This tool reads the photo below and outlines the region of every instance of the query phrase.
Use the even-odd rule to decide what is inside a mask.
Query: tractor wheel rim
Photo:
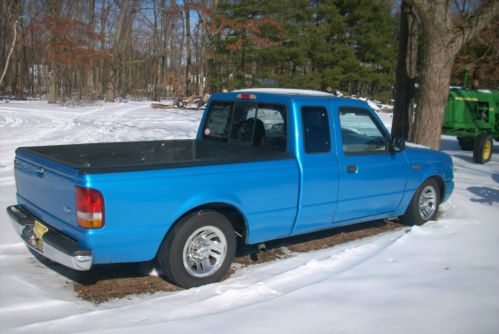
[[[184,246],[183,253],[183,261],[184,267],[189,274],[195,277],[207,277],[217,272],[224,262],[227,254],[227,240],[223,232],[218,228],[214,226],[203,226],[192,233],[187,240]]]
[[[483,153],[483,160],[486,161],[489,159],[492,151],[492,146],[490,141],[488,139],[485,143]]]

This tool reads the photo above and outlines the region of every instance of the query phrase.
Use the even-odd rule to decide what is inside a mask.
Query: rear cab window
[[[248,102],[230,102],[214,101],[210,106],[203,129],[202,139],[206,140],[219,141],[241,146],[260,147],[278,150],[285,151],[287,147],[287,110],[284,105],[264,103]]]

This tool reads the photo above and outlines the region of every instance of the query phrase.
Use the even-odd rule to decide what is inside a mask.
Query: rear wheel
[[[486,133],[481,133],[477,138],[474,149],[473,154],[473,158],[476,163],[484,164],[490,160],[492,155],[493,147],[493,140],[492,136]]]
[[[212,210],[201,210],[185,217],[175,225],[165,238],[157,254],[158,266],[161,276],[178,285],[187,288],[213,283],[221,279],[229,268],[234,258],[236,249],[236,242],[234,230],[231,223],[224,215]]]
[[[474,149],[475,139],[474,137],[457,137],[458,142],[462,150],[467,151],[471,151]]]
[[[432,179],[428,179],[422,183],[414,195],[405,214],[399,218],[401,222],[407,225],[421,225],[436,218],[438,211],[440,200],[440,189],[436,180]]]

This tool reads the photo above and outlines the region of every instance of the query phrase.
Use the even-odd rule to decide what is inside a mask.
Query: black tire
[[[441,197],[440,192],[440,188],[438,182],[434,179],[430,178],[423,182],[419,187],[410,202],[405,214],[399,217],[401,223],[408,225],[421,225],[427,222],[436,218],[438,211]],[[424,196],[426,196],[429,189],[433,189],[435,198],[434,203],[431,207],[431,212],[432,212],[429,216],[425,216],[420,208],[420,202],[424,200]]]
[[[473,160],[477,163],[483,164],[491,160],[493,149],[493,140],[492,136],[486,133],[482,133],[477,137],[474,148],[473,153]]]
[[[458,142],[462,150],[467,151],[471,151],[474,149],[475,139],[474,137],[457,137]]]
[[[160,276],[182,287],[187,288],[195,287],[219,281],[225,274],[228,270],[235,256],[236,250],[236,239],[233,227],[227,217],[214,210],[201,210],[184,216],[178,223],[177,222],[164,239],[158,251],[157,257],[158,269]],[[195,266],[191,267],[188,265],[189,259],[193,261],[187,254],[193,254],[188,249],[202,249],[191,239],[194,235],[195,240],[205,239],[195,236],[197,231],[211,229],[223,234],[225,241],[225,256],[221,256],[219,262],[213,257],[207,256],[210,267],[213,263],[212,272],[201,273],[202,269]],[[223,238],[218,238],[220,244],[224,244]],[[196,256],[206,256],[206,254],[199,255],[199,252],[194,252]],[[198,258],[200,265],[205,259],[201,260]],[[207,275],[200,277],[195,275]],[[196,244],[196,246],[190,246]]]

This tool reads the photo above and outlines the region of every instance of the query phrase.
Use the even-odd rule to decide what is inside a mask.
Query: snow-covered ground
[[[244,268],[224,282],[185,291],[138,296],[112,301],[96,306],[77,298],[68,279],[47,268],[32,256],[14,233],[3,208],[15,202],[15,187],[13,173],[14,149],[19,146],[106,141],[119,141],[194,137],[201,115],[201,111],[151,110],[146,103],[103,104],[95,106],[72,108],[50,106],[43,102],[13,102],[0,105],[0,297],[0,332],[32,333],[105,332],[121,333],[152,332],[185,333],[189,332],[224,333],[489,333],[499,333],[499,181],[499,144],[491,162],[485,165],[472,164],[471,152],[460,151],[455,138],[443,136],[442,148],[454,157],[456,189],[451,203],[438,221],[419,227],[406,228],[322,250],[299,254],[291,258]],[[391,124],[391,114],[380,114],[386,124]]]

